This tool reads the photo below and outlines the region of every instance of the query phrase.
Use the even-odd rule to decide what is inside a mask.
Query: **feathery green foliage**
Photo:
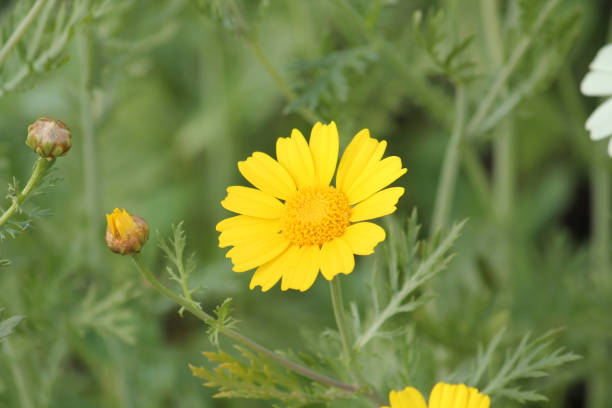
[[[14,330],[25,317],[26,316],[13,316],[6,319],[0,320],[0,339],[1,340],[11,334]],[[0,319],[2,318],[3,309],[0,309]]]
[[[0,227],[0,307],[8,318],[0,319],[0,407],[251,407],[285,406],[376,407],[388,405],[388,392],[414,385],[425,397],[438,381],[463,382],[492,396],[492,407],[607,408],[612,397],[610,362],[612,290],[610,243],[610,162],[602,145],[589,141],[583,124],[597,102],[580,96],[579,83],[596,52],[609,41],[608,4],[578,0],[352,0],[277,2],[266,0],[163,0],[153,6],[144,0],[11,0],[0,3],[0,182],[10,186],[0,216],[11,206],[32,173],[33,154],[24,144],[27,125],[43,115],[60,119],[72,129],[74,145]],[[321,277],[307,293],[248,290],[251,272],[235,274],[218,245],[214,225],[228,215],[219,204],[228,185],[244,184],[235,165],[256,150],[273,155],[275,140],[297,128],[306,134],[316,120],[338,123],[341,151],[358,130],[369,127],[373,137],[388,141],[387,154],[399,156],[409,172],[395,183],[406,189],[395,214],[381,221],[388,236],[372,256],[356,257],[356,270],[340,279],[346,330],[338,329],[326,282]],[[104,215],[117,206],[140,215],[165,238],[144,247],[141,256],[173,301],[152,290],[126,259],[103,249]],[[455,159],[446,196],[448,214],[432,222],[448,150]],[[203,350],[208,361],[186,368]]]

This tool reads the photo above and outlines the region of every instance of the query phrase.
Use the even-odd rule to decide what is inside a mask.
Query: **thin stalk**
[[[342,291],[339,277],[336,277],[330,281],[330,291],[333,309],[336,322],[342,343],[345,362],[350,365],[352,359],[351,346],[351,340],[347,325],[347,321],[343,303]]]
[[[508,225],[511,215],[514,192],[513,143],[513,128],[511,119],[507,118],[502,122],[498,136],[493,140],[494,172],[493,170],[494,206],[497,216],[504,226]],[[490,58],[492,71],[498,71],[503,63],[503,45],[500,26],[500,19],[497,0],[480,0],[480,7],[485,34],[485,41]],[[501,83],[499,93],[503,95],[507,94],[507,86]]]
[[[91,97],[91,79],[93,67],[92,56],[92,49],[93,45],[89,28],[85,26],[79,40],[82,61],[81,66],[80,101],[80,121],[83,134],[82,143],[82,156],[84,191],[84,201],[86,220],[86,233],[88,257],[92,265],[99,265],[100,256],[98,241],[98,219],[100,214],[97,175],[94,118],[92,114]]]
[[[476,152],[472,146],[464,140],[461,147],[462,153],[462,163],[467,175],[471,181],[479,200],[484,209],[489,210],[491,209],[491,198],[490,188],[486,172],[485,172],[481,163],[480,162]]]
[[[318,373],[286,359],[243,335],[230,329],[220,327],[219,332],[228,337],[268,357],[293,371],[313,380],[323,384],[350,392],[355,393],[364,391],[361,386],[343,383]],[[212,316],[200,309],[195,304],[184,299],[167,288],[157,279],[145,265],[141,255],[136,253],[131,258],[144,279],[150,283],[157,291],[169,298],[199,319],[206,323],[212,319]],[[372,399],[372,395],[365,395],[369,398]]]
[[[514,177],[513,154],[513,128],[512,123],[507,120],[501,125],[499,135],[493,142],[494,166],[493,176],[494,198],[496,214],[503,225],[506,226],[512,217],[512,205],[514,194]]]
[[[4,339],[4,349],[8,357],[10,367],[13,375],[19,398],[21,408],[33,408],[34,406],[29,396],[24,377],[18,362],[17,361],[12,347],[9,339]]]
[[[458,171],[459,148],[464,129],[464,123],[466,106],[465,99],[465,92],[462,85],[456,87],[455,102],[455,117],[451,137],[445,155],[442,168],[434,207],[434,211],[430,233],[434,234],[445,226],[448,218],[453,197]]]
[[[594,280],[604,288],[608,288],[611,262],[610,255],[610,212],[612,207],[610,183],[612,181],[609,170],[606,166],[602,165],[601,160],[594,160],[595,162],[591,169],[591,188],[593,193],[593,197],[591,210],[592,216],[592,226],[593,236],[592,247],[595,270]],[[605,147],[595,143],[595,149],[600,150]],[[594,152],[595,157],[600,152]]]
[[[559,80],[560,93],[569,112],[570,123],[573,129],[575,143],[574,148],[582,153],[583,159],[590,163],[590,182],[592,194],[591,207],[591,228],[592,234],[590,246],[591,254],[593,279],[601,293],[609,293],[610,287],[609,277],[611,268],[610,249],[610,238],[611,178],[605,161],[610,160],[605,156],[605,147],[601,143],[590,143],[584,127],[584,123],[588,117],[581,98],[577,90],[576,82],[569,69],[565,67],[561,72]],[[609,357],[608,346],[605,340],[592,340],[588,346],[588,358],[596,369],[591,374],[591,391],[589,397],[588,406],[594,408],[604,408],[609,401],[608,395],[609,385],[609,367],[605,363]]]
[[[11,205],[0,217],[0,227],[6,223],[17,210],[21,204],[25,201],[35,188],[42,180],[47,170],[50,169],[56,159],[48,160],[43,158],[39,158],[36,163],[32,174],[26,185],[22,191],[12,198],[13,200]]]
[[[28,13],[23,19],[7,41],[0,51],[0,68],[3,65],[11,50],[16,45],[42,9],[42,7],[46,2],[48,0],[37,0]]]
[[[234,16],[236,22],[236,26],[238,31],[253,51],[257,59],[277,85],[285,97],[290,102],[297,100],[297,95],[293,92],[281,75],[267,57],[258,43],[249,32],[249,30],[239,9],[234,0],[229,0],[229,7]],[[297,110],[300,115],[307,121],[313,124],[320,120],[317,114],[309,109],[302,107]]]
[[[500,92],[502,92],[508,80],[529,47],[535,35],[545,22],[554,8],[558,5],[559,0],[549,0],[542,8],[532,28],[531,32],[523,36],[511,54],[509,59],[499,72],[488,92],[483,99],[472,118],[469,122],[467,128],[467,133],[471,135],[478,130],[482,122],[487,116]]]

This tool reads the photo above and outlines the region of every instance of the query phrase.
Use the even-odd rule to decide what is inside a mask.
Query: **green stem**
[[[494,206],[497,216],[504,226],[508,226],[508,222],[511,218],[514,187],[513,174],[513,128],[511,120],[507,119],[502,122],[498,135],[493,142],[494,168],[493,174],[494,184]],[[500,20],[497,0],[480,0],[480,6],[485,34],[485,41],[491,61],[490,65],[493,72],[498,71],[503,63],[503,42],[501,37]],[[506,85],[502,83],[498,92],[503,95],[507,94]]]
[[[471,144],[464,142],[461,147],[462,153],[462,163],[467,175],[469,178],[481,203],[482,207],[486,210],[491,210],[491,198],[490,188],[487,175],[481,163],[480,162],[476,152]]]
[[[343,383],[315,372],[286,359],[246,337],[230,329],[220,327],[219,332],[232,339],[268,357],[293,371],[313,380],[329,386],[344,390],[353,393],[360,393],[365,391],[360,386]],[[145,265],[141,255],[135,253],[131,258],[144,279],[150,283],[155,289],[191,313],[196,317],[206,323],[213,319],[212,316],[202,310],[194,303],[188,301],[170,290],[161,283],[151,272]],[[377,404],[382,403],[371,394],[363,394]]]
[[[47,170],[52,166],[56,159],[48,160],[44,158],[39,158],[36,163],[32,174],[26,185],[22,191],[12,198],[13,201],[11,205],[0,217],[0,227],[2,227],[11,217],[17,210],[21,204],[25,201],[35,188],[42,180]]]
[[[347,365],[350,365],[352,360],[351,345],[350,335],[348,330],[346,317],[343,305],[342,291],[339,277],[336,277],[330,281],[330,290],[334,314],[336,322],[341,339],[343,347],[344,358]]]
[[[48,0],[37,0],[28,13],[23,19],[5,44],[0,51],[0,66],[1,68],[13,47],[17,44],[25,32],[29,27],[32,23],[41,10],[43,5]]]
[[[513,160],[512,149],[513,141],[512,125],[509,121],[505,121],[501,126],[499,135],[493,142],[494,164],[494,198],[496,213],[503,225],[507,226],[512,217],[512,205],[514,193]]]
[[[532,28],[529,33],[524,35],[519,41],[506,64],[502,67],[489,90],[489,91],[482,100],[467,127],[467,133],[472,136],[479,128],[491,109],[497,97],[504,88],[508,80],[529,47],[535,35],[543,25],[559,1],[560,0],[549,0],[542,8]]]
[[[612,182],[609,171],[600,160],[596,160],[591,170],[591,188],[593,192],[592,208],[593,252],[593,256],[595,268],[595,280],[603,288],[608,288],[611,262],[610,257],[610,213],[612,205],[610,183]],[[595,144],[596,150],[601,150],[606,148],[599,144]],[[594,152],[596,157],[598,152]]]
[[[561,96],[568,112],[569,123],[572,127],[572,134],[573,150],[578,152],[583,160],[590,164],[590,184],[592,193],[591,208],[591,228],[592,234],[590,246],[591,268],[593,279],[600,292],[607,295],[610,289],[609,283],[610,269],[610,209],[611,205],[610,176],[605,153],[606,149],[605,142],[590,142],[584,124],[587,118],[587,113],[580,95],[576,86],[576,81],[569,68],[565,67],[561,71],[559,78],[559,87]],[[594,368],[591,374],[588,406],[592,408],[604,408],[609,401],[608,392],[610,382],[608,378],[609,367],[605,362],[610,358],[605,339],[593,339],[588,346],[587,356]]]
[[[455,116],[452,134],[446,151],[441,172],[439,184],[434,207],[434,211],[430,233],[434,234],[445,226],[448,218],[453,197],[458,171],[459,148],[464,128],[464,123],[466,106],[463,86],[459,85],[456,89],[455,102]]]
[[[93,45],[89,28],[85,27],[79,39],[82,62],[81,67],[80,100],[80,121],[83,134],[82,143],[82,156],[84,191],[84,203],[86,219],[86,232],[88,259],[91,265],[99,265],[100,254],[98,241],[99,217],[100,212],[96,165],[95,130],[91,102],[91,80],[93,67],[92,58],[92,49]]]
[[[21,408],[33,408],[33,405],[30,399],[28,391],[26,386],[25,379],[15,355],[9,339],[4,339],[4,349],[8,357],[9,362],[14,379],[18,394]]]
[[[249,32],[248,28],[237,5],[234,0],[229,0],[229,7],[235,18],[238,31],[253,51],[257,59],[277,85],[285,97],[290,102],[297,100],[297,95],[293,92],[281,75],[267,57],[258,43]],[[300,115],[307,121],[313,124],[321,120],[320,119],[317,114],[309,109],[302,107],[297,110]]]

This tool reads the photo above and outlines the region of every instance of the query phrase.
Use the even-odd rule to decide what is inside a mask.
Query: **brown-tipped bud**
[[[133,254],[139,252],[147,241],[149,233],[149,227],[145,220],[138,216],[129,214],[125,209],[120,210],[116,207],[112,213],[106,215],[107,221],[106,241],[108,246],[111,251],[119,254],[126,255]]]
[[[71,134],[69,129],[63,122],[49,118],[40,118],[28,127],[28,132],[26,144],[42,157],[50,160],[51,159],[65,155],[71,149]]]

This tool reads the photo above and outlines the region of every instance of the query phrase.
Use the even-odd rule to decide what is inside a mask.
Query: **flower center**
[[[281,218],[283,235],[292,243],[299,246],[308,245],[320,245],[342,235],[350,223],[351,207],[345,195],[333,187],[306,187],[299,190],[296,195],[286,201],[285,206],[285,212]]]

